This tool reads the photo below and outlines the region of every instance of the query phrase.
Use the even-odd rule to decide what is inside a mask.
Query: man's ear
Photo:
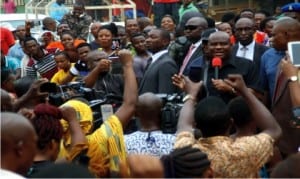
[[[164,47],[167,47],[169,45],[170,41],[171,40],[166,39],[162,39],[162,43]]]
[[[23,154],[24,146],[24,142],[21,140],[17,142],[15,147],[16,153],[17,156],[21,157]]]

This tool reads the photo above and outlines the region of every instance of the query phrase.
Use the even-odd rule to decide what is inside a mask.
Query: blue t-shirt
[[[68,11],[67,7],[63,4],[60,5],[55,2],[55,4],[54,2],[51,6],[50,4],[49,13],[50,17],[51,17],[56,20],[58,21],[62,21],[60,20],[62,19],[64,15],[68,13]]]
[[[275,84],[276,80],[276,76],[278,67],[278,65],[283,57],[285,56],[285,52],[283,51],[278,51],[273,48],[271,48],[264,53],[261,58],[260,75],[260,88],[265,89],[263,90],[269,91],[270,99],[272,99],[274,92]]]
[[[5,65],[3,66],[1,66],[1,70],[7,70],[13,72],[15,74],[17,69],[20,69],[20,65],[19,60],[13,57],[7,56],[5,56]]]

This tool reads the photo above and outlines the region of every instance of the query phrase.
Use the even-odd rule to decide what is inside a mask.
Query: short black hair
[[[261,21],[260,26],[260,30],[261,30],[265,29],[266,25],[269,21],[275,20],[276,22],[277,18],[273,17],[268,17],[266,18],[265,19]]]
[[[245,100],[245,99],[240,96],[231,100],[228,104],[228,106],[230,114],[234,121],[234,124],[238,127],[244,127],[249,124],[250,121],[251,123],[252,117],[251,112]]]
[[[215,28],[215,20],[214,19],[209,17],[205,17],[206,20],[208,25],[208,28]]]
[[[196,106],[194,116],[196,124],[196,127],[202,131],[204,137],[208,137],[215,136],[224,135],[228,129],[230,125],[230,116],[228,108],[226,104],[221,98],[213,96],[209,96],[201,100]]]
[[[8,80],[9,76],[13,74],[10,70],[4,69],[5,70],[1,70],[1,85],[6,81]]]
[[[262,9],[257,11],[256,10],[255,14],[263,14],[266,16],[264,17],[269,17],[271,14],[267,11]]]
[[[38,42],[34,37],[30,36],[26,37],[24,39],[24,47],[28,41],[32,41],[32,40],[36,42],[37,44]]]
[[[226,13],[222,16],[221,21],[222,22],[228,22],[235,19],[236,15],[234,12],[229,12],[227,13]]]
[[[67,51],[59,51],[55,53],[54,56],[55,57],[60,55],[64,55],[70,62],[71,59],[67,53],[65,52]]]
[[[78,7],[85,8],[85,5],[83,1],[78,1],[72,6],[74,7]]]
[[[92,48],[90,44],[85,42],[83,42],[79,44],[76,48],[78,50],[80,48],[85,47],[89,47],[92,51]]]
[[[138,33],[133,33],[130,38],[132,41],[133,38],[141,36],[145,37],[145,34],[140,32],[136,32]]]
[[[15,94],[16,92],[17,97],[20,97],[26,93],[29,89],[31,85],[36,79],[32,77],[28,76],[25,76],[15,81],[14,85],[15,89]]]
[[[162,38],[163,39],[169,40],[170,42],[171,39],[170,32],[167,31],[167,30],[160,28],[155,29],[160,31],[160,35]]]
[[[75,39],[76,37],[72,31],[70,30],[66,30],[62,32],[60,36],[61,40],[62,38],[62,36],[66,34],[70,35],[71,36]]]
[[[100,31],[104,29],[105,29],[109,30],[112,34],[114,38],[115,37],[118,35],[118,29],[116,25],[114,24],[116,23],[109,23],[111,24],[106,24],[100,27],[98,31],[99,34],[99,30]]]
[[[161,20],[166,17],[170,17],[168,18],[173,19],[171,20],[175,23],[173,24],[177,24],[177,22],[175,18],[169,14],[164,15],[161,19]]]

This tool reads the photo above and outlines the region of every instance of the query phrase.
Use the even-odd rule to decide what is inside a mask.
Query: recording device
[[[295,41],[297,42],[289,42],[288,45],[288,51],[292,62],[294,66],[300,67],[300,41]]]
[[[121,42],[120,38],[113,38],[112,40],[112,44],[111,49],[114,50],[120,49],[121,43]]]
[[[87,88],[83,86],[86,85],[82,82],[71,82],[70,84],[57,86],[56,87],[55,91],[54,91],[54,86],[50,88],[53,88],[49,94],[49,103],[56,106],[60,106],[61,105],[65,102],[73,98],[80,97],[82,97],[89,101],[93,99],[95,99],[95,93],[93,89]],[[46,87],[43,87],[42,86],[43,90],[47,90],[43,88],[49,87],[49,85],[44,86]]]
[[[215,72],[214,77],[215,75],[215,79],[219,79],[219,68],[221,67],[222,63],[222,62],[221,58],[217,57],[214,57],[212,60],[212,67],[214,67]]]
[[[43,84],[40,86],[40,92],[41,92],[56,93],[57,91],[57,85],[55,83],[47,82]]]
[[[166,94],[156,94],[163,102],[163,106],[161,114],[161,128],[163,133],[166,133],[175,134],[177,130],[177,126],[180,110],[182,107],[182,96],[177,94],[170,95]]]
[[[190,80],[194,82],[198,82],[202,80],[203,78],[203,68],[200,66],[192,66],[190,69],[189,73],[188,75]]]

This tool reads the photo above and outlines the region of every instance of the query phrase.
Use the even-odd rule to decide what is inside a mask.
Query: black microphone
[[[221,67],[222,63],[222,62],[221,58],[217,57],[214,57],[212,60],[212,67],[214,67],[215,71],[215,79],[218,79],[219,77],[219,68]]]

